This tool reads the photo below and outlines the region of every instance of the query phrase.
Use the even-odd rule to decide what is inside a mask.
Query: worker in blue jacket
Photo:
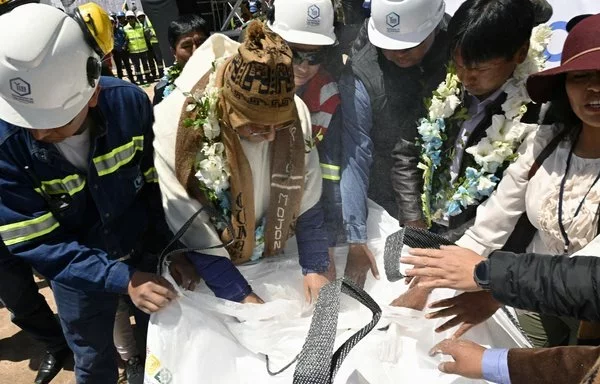
[[[173,287],[161,277],[149,272],[156,265],[147,256],[159,252],[171,236],[164,219],[153,161],[152,107],[147,95],[138,87],[114,78],[99,78],[101,55],[112,50],[111,26],[107,14],[93,3],[73,18],[51,6],[39,4],[24,4],[3,15],[0,5],[0,36],[19,36],[18,41],[4,41],[0,46],[0,207],[0,237],[12,255],[25,261],[51,281],[65,338],[75,357],[75,372],[78,384],[116,383],[118,375],[113,342],[113,325],[119,294],[128,294],[136,307],[147,313],[158,311],[176,297]],[[138,313],[137,324],[142,330],[147,321],[146,314]],[[36,20],[44,20],[44,28],[31,29]]]

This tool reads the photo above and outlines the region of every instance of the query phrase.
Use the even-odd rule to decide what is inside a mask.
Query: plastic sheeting
[[[266,301],[264,305],[240,304],[215,298],[206,285],[201,285],[193,292],[181,292],[179,300],[152,316],[149,327],[145,383],[159,384],[176,383],[266,383],[270,384],[291,383],[295,364],[273,377],[267,372],[266,355],[271,372],[279,371],[292,362],[301,350],[310,325],[313,306],[305,303],[302,288],[302,276],[297,260],[294,239],[291,239],[285,257],[266,259],[254,265],[246,265],[239,267],[258,295]],[[452,334],[454,329],[439,335],[433,331],[443,320],[425,320],[422,312],[386,305],[408,288],[403,281],[391,283],[384,279],[377,281],[369,274],[365,288],[382,307],[383,315],[377,327],[354,348],[342,365],[334,383],[342,384],[381,384],[405,382],[440,383],[466,383],[475,381],[441,373],[436,369],[442,357],[429,357],[428,352],[433,345]],[[504,347],[528,347],[528,343],[504,314],[498,311],[495,317],[467,332],[466,338],[487,346]],[[399,228],[398,223],[379,207],[371,203],[369,214],[369,247],[377,257],[379,269],[383,272],[383,252],[386,236]],[[370,320],[370,312],[349,298],[342,296],[336,343],[336,347]],[[336,250],[336,265],[339,277],[343,272],[348,248],[341,247]],[[435,290],[429,302],[457,294],[449,290]]]

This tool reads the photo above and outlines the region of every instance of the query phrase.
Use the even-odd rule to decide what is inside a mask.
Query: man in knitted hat
[[[300,99],[294,96],[294,81],[291,50],[280,37],[257,22],[248,27],[246,38],[242,46],[222,35],[213,35],[194,54],[175,83],[176,89],[155,109],[156,163],[167,220],[173,231],[178,232],[187,222],[191,224],[181,237],[182,243],[192,250],[173,260],[171,271],[183,288],[194,289],[196,274],[203,278],[217,297],[239,302],[262,302],[238,270],[235,265],[282,253],[287,239],[295,233],[307,299],[311,300],[328,280],[326,275],[329,265],[327,236],[323,226],[323,214],[319,201],[321,194],[321,178],[318,156],[305,142],[311,138],[310,113]],[[191,217],[201,209],[205,210],[195,218]]]

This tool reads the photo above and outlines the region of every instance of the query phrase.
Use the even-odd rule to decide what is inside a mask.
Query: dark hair
[[[582,127],[582,122],[573,110],[569,101],[565,86],[566,79],[566,75],[562,74],[557,85],[553,90],[552,96],[550,100],[548,109],[543,120],[543,124],[561,124],[570,129],[570,132],[566,138],[572,141],[576,140],[578,134]]]
[[[171,48],[175,49],[178,40],[184,35],[193,32],[203,33],[207,37],[211,35],[206,21],[202,18],[194,14],[186,14],[180,16],[175,20],[170,23],[168,30],[168,40]]]
[[[529,41],[534,24],[534,14],[531,0],[466,0],[458,9],[450,21],[448,28],[448,34],[450,38],[450,48],[453,55],[457,49],[466,65],[472,65],[476,63],[498,58],[511,59],[525,43]]]

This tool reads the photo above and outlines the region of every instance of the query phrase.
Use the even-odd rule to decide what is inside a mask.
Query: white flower
[[[201,152],[204,156],[204,157],[217,156],[222,156],[222,155],[224,151],[224,145],[220,142],[218,142],[211,145],[207,144],[209,143],[204,143]]]
[[[203,125],[204,135],[208,140],[213,140],[217,138],[220,134],[220,126],[218,120],[213,117],[209,116],[207,119],[206,123]]]
[[[445,99],[434,97],[431,102],[431,106],[429,110],[429,118],[432,120],[436,120],[439,118],[445,119],[450,117],[454,114],[455,110],[460,103],[460,99],[455,95],[452,95]]]
[[[482,176],[479,180],[479,182],[477,188],[478,191],[485,191],[495,187],[496,183],[491,180],[490,177]]]
[[[433,140],[431,139],[437,138],[441,139],[439,129],[437,129],[437,125],[430,123],[427,119],[422,119],[419,127],[418,128],[418,132],[425,142],[429,142]]]
[[[461,103],[460,99],[455,95],[451,95],[453,96],[449,96],[446,100],[444,111],[444,118],[446,118],[451,117],[454,113],[456,109]]]
[[[544,52],[552,36],[552,29],[545,24],[541,24],[532,30],[532,35],[530,41],[530,49],[537,53],[541,53]]]
[[[520,144],[530,132],[534,131],[538,126],[534,124],[527,124],[515,121],[508,121],[504,128],[506,132],[505,137],[506,141]]]
[[[197,172],[195,176],[209,188],[215,191],[217,194],[228,187],[228,167],[226,166],[224,158],[220,156],[210,156],[198,162],[197,168]]]
[[[505,140],[505,132],[504,128],[506,120],[505,116],[499,115],[492,115],[492,123],[490,127],[486,130],[487,138],[491,141],[499,141]]]
[[[435,120],[439,118],[443,118],[443,104],[442,100],[436,97],[433,97],[431,101],[431,105],[429,109],[429,119],[431,120]]]
[[[444,99],[449,97],[453,95],[457,95],[460,91],[459,86],[459,82],[458,77],[454,74],[448,73],[445,80],[438,87],[436,91],[440,98]]]
[[[477,145],[467,149],[466,152],[473,156],[477,164],[481,166],[484,171],[488,173],[495,173],[498,167],[503,163],[507,156],[507,148],[502,146],[496,148],[490,140],[486,137],[481,140]]]
[[[506,83],[504,88],[507,95],[507,99],[502,105],[502,109],[504,112],[506,118],[511,120],[516,119],[520,120],[522,116],[523,109],[522,107],[527,104],[531,101],[524,85],[524,82],[519,84],[515,84],[515,82],[511,81]]]

